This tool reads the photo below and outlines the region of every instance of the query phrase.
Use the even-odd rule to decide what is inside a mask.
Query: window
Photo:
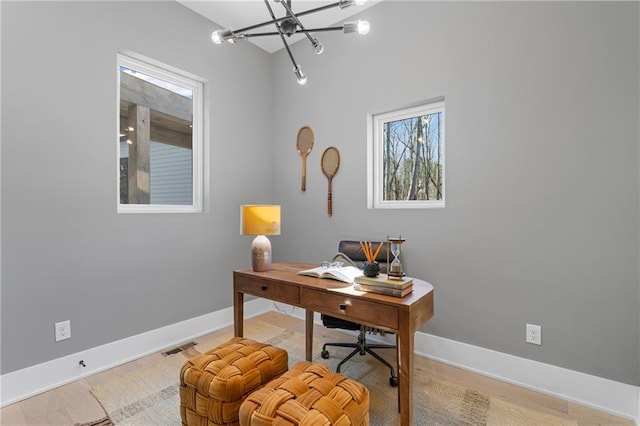
[[[445,122],[444,99],[419,106],[368,116],[369,135],[368,148],[368,208],[423,208],[444,207],[445,203]]]
[[[118,136],[117,141],[118,213],[144,213],[201,212],[203,203],[204,141],[203,80],[188,73],[135,54],[118,54]]]

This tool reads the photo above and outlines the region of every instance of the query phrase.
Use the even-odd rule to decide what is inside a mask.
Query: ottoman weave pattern
[[[341,374],[332,372],[324,365],[304,361],[297,364],[286,373],[250,394],[240,407],[239,420],[241,426],[294,425],[315,425],[363,426],[369,424],[369,391],[364,385]]]
[[[287,371],[288,367],[288,354],[284,349],[240,337],[235,337],[229,341],[201,355],[196,356],[184,363],[180,375],[180,409],[182,424],[190,426],[237,425],[239,407],[248,394]]]

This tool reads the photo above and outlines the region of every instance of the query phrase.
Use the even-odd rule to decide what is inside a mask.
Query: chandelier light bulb
[[[214,31],[211,36],[212,41],[216,44],[222,44],[223,41],[219,31]]]
[[[365,35],[369,33],[370,29],[370,25],[368,21],[361,20],[357,20],[357,30],[358,34],[363,35]]]
[[[365,4],[367,0],[340,0],[338,6],[343,9],[349,7],[353,5],[358,6]]]
[[[302,68],[298,65],[295,69],[294,67],[294,72],[296,76],[298,84],[301,85],[305,85],[307,81],[306,75],[305,75],[301,69]]]
[[[356,32],[361,35],[365,35],[369,33],[370,29],[370,25],[368,21],[359,20],[355,21],[345,22],[343,29],[344,33],[351,33]]]
[[[314,53],[319,55],[320,54],[323,52],[323,46],[320,42],[316,40],[313,46]]]
[[[233,31],[229,29],[221,29],[223,30],[218,30],[213,32],[211,36],[212,41],[216,44],[221,44],[225,41],[228,41],[233,42]]]

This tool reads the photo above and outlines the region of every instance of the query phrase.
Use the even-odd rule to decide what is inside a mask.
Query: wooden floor
[[[50,425],[71,426],[75,424],[96,420],[106,415],[102,408],[90,393],[90,389],[97,384],[137,368],[152,364],[163,357],[160,352],[72,383],[6,407],[0,410],[0,426],[33,426]],[[440,363],[416,356],[414,374],[426,375],[470,388],[527,408],[543,415],[548,414],[558,415],[568,420],[574,420],[580,425],[602,425],[613,426],[621,425],[632,426],[634,421],[621,418],[560,399],[535,392]],[[304,333],[304,322],[297,318],[288,316],[281,313],[270,312],[246,321],[258,319],[288,329]],[[353,337],[338,331],[316,326],[314,336],[324,341],[353,341]],[[228,332],[230,328],[197,338],[196,343],[202,343],[222,332]],[[187,358],[199,354],[193,349],[189,349],[181,353]],[[541,424],[533,417],[530,424]]]

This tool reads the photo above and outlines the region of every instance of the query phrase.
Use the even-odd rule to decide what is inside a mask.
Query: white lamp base
[[[251,257],[253,270],[257,272],[263,272],[271,269],[271,244],[268,238],[263,235],[258,235],[253,241],[251,245]]]

